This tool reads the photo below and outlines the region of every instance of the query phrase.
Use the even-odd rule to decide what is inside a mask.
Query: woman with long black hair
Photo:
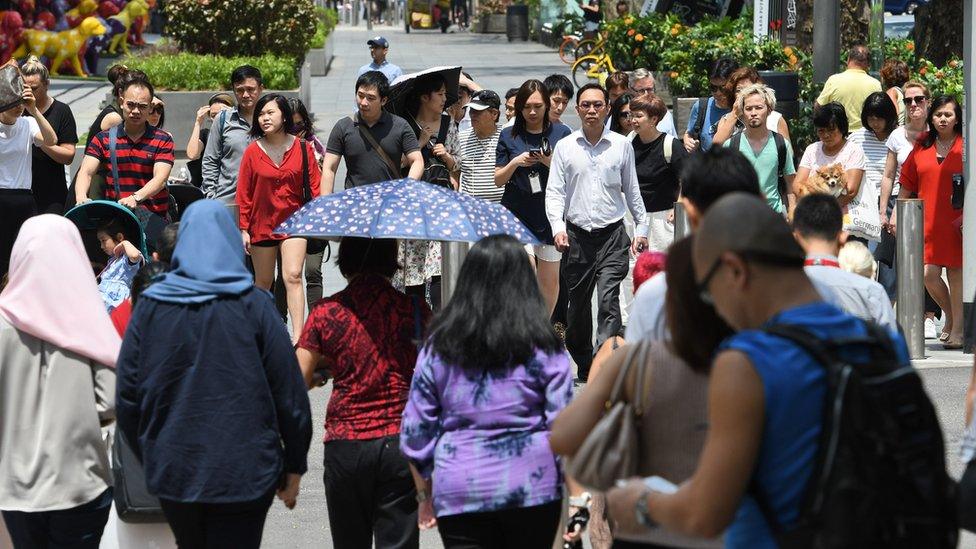
[[[540,80],[526,80],[519,89],[515,102],[515,123],[510,127],[503,129],[498,142],[496,159],[495,184],[505,188],[501,204],[509,209],[543,244],[525,247],[529,254],[533,256],[540,288],[550,314],[554,311],[559,291],[559,266],[562,255],[555,247],[551,228],[545,212],[545,192],[553,150],[557,142],[571,133],[571,129],[563,124],[551,122],[549,116],[550,103],[549,92]]]
[[[549,446],[549,432],[553,419],[572,397],[572,375],[568,356],[549,321],[547,308],[521,245],[510,236],[490,236],[473,245],[461,269],[455,294],[430,327],[429,337],[418,358],[401,429],[400,447],[410,460],[420,504],[418,518],[421,529],[437,525],[445,547],[549,547],[554,540],[560,517],[563,479],[559,463]]]

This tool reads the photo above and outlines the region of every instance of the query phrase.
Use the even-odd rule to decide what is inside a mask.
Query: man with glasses
[[[656,83],[651,72],[643,68],[638,68],[631,74],[631,89],[635,97],[642,97],[646,98],[647,94],[656,94]],[[660,132],[668,134],[675,138],[679,138],[676,128],[673,115],[669,109],[659,122],[657,127]]]
[[[251,141],[250,130],[254,113],[254,106],[264,91],[262,77],[259,69],[248,65],[243,65],[234,69],[231,75],[231,82],[237,104],[236,108],[221,111],[214,120],[201,163],[202,189],[208,198],[219,200],[227,204],[233,204],[236,199],[237,180],[241,160],[244,152]]]
[[[633,147],[626,137],[603,129],[608,110],[608,96],[606,90],[595,84],[586,84],[577,94],[577,111],[582,121],[582,127],[557,143],[552,156],[545,199],[546,211],[557,249],[564,253],[563,269],[569,300],[566,345],[578,368],[578,379],[587,382],[594,351],[591,304],[594,287],[599,291],[596,348],[611,337],[619,335],[622,326],[619,299],[620,284],[627,275],[629,266],[628,249],[636,254],[647,248],[647,221],[636,173]],[[629,210],[636,224],[635,237],[631,243],[623,223],[624,213]]]
[[[847,68],[844,72],[832,75],[825,83],[822,91],[815,103],[815,109],[832,102],[837,102],[844,106],[848,120],[849,131],[854,131],[862,128],[861,111],[865,100],[871,93],[883,91],[880,81],[866,73],[870,65],[870,51],[865,45],[855,45],[850,50],[848,54]]]
[[[153,87],[147,80],[134,79],[125,83],[120,90],[123,124],[101,132],[88,144],[76,181],[75,194],[77,205],[89,201],[88,192],[92,177],[102,168],[106,176],[105,199],[116,200],[122,205],[133,209],[140,206],[163,218],[168,218],[168,202],[169,196],[166,185],[175,158],[173,141],[168,133],[148,124],[148,117],[154,95]],[[112,167],[112,141],[114,141],[116,171]]]
[[[372,71],[378,71],[384,74],[387,78],[388,82],[392,84],[403,72],[399,66],[391,63],[386,59],[389,48],[389,43],[387,39],[381,36],[377,36],[367,41],[367,44],[372,61],[362,66],[357,73],[357,78],[367,72]]]

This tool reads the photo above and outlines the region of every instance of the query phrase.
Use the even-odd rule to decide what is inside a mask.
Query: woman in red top
[[[944,345],[948,349],[961,349],[963,344],[962,283],[962,236],[961,229],[962,209],[954,209],[952,204],[953,176],[962,176],[961,106],[955,98],[943,95],[933,100],[928,118],[928,132],[921,136],[902,167],[900,179],[902,190],[898,198],[920,197],[924,202],[924,279],[926,288],[937,303],[947,314],[945,331],[950,334]],[[942,279],[942,268],[945,268],[949,284],[947,288]]]
[[[303,153],[300,139],[289,134],[293,113],[286,99],[278,94],[268,94],[257,102],[250,132],[255,140],[246,148],[241,162],[236,197],[240,212],[239,222],[244,245],[253,262],[256,285],[269,291],[272,287],[277,256],[280,248],[282,274],[285,285],[288,310],[292,325],[292,339],[295,344],[302,332],[305,315],[305,301],[302,277],[306,252],[306,239],[292,238],[272,234],[275,228],[303,205]],[[311,144],[306,142],[304,149],[312,197],[319,195],[320,172]]]

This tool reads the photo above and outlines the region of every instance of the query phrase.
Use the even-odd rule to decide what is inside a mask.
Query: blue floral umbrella
[[[362,186],[312,200],[277,227],[276,233],[292,236],[331,238],[347,236],[442,241],[473,242],[490,235],[507,234],[526,244],[540,244],[537,238],[509,211],[501,205],[417,180],[401,179]]]

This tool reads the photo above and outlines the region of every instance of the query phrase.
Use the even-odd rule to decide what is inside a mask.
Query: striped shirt
[[[881,184],[887,158],[888,148],[885,142],[879,141],[873,131],[866,128],[862,128],[851,133],[848,139],[862,148],[865,157],[864,178],[863,182],[874,185],[880,197]]]
[[[148,125],[146,131],[136,142],[132,141],[120,125],[116,145],[120,193],[116,193],[112,170],[111,159],[109,130],[100,132],[87,146],[85,154],[99,160],[106,175],[106,182],[104,193],[106,199],[115,200],[132,195],[145,186],[153,177],[153,170],[156,163],[173,164],[175,159],[174,142],[167,132]],[[168,192],[165,187],[152,198],[142,203],[147,209],[164,217],[168,210]]]
[[[461,173],[460,182],[460,191],[496,203],[500,203],[504,192],[504,187],[495,186],[494,175],[496,160],[496,150],[501,128],[496,126],[495,132],[489,137],[482,139],[475,134],[473,128],[463,130],[460,134],[458,147]]]

